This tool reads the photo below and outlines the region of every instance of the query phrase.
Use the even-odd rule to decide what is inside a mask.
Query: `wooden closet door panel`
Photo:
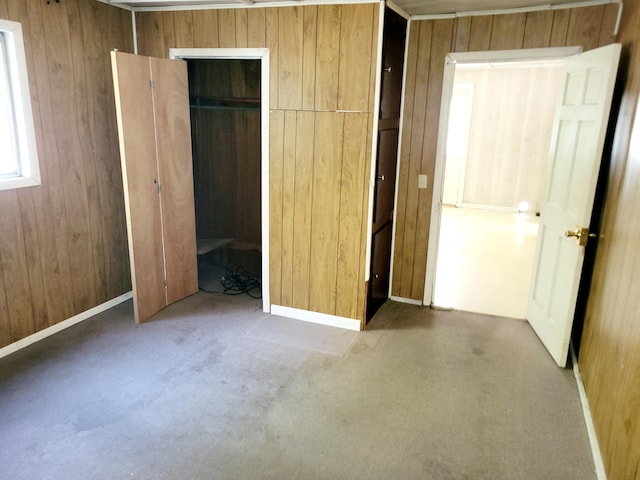
[[[112,65],[124,189],[126,216],[133,291],[135,321],[141,322],[147,319],[166,305],[161,227],[160,205],[158,199],[156,150],[152,98],[148,57],[116,52],[111,52]]]
[[[189,100],[187,65],[185,61],[150,58],[151,74],[154,86],[154,102],[159,176],[162,192],[160,196],[161,204],[167,286],[167,305],[198,291],[195,217]]]

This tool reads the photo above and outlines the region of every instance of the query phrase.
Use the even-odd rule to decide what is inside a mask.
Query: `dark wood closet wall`
[[[229,238],[257,245],[261,244],[261,151],[260,128],[260,60],[224,60],[192,60],[188,62],[189,74],[194,170],[196,221],[197,238]]]

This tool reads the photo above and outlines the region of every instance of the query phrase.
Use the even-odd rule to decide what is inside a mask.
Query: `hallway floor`
[[[433,305],[459,310],[522,319],[526,318],[528,296],[535,252],[539,218],[534,215],[469,208],[459,208],[446,205],[443,209],[434,298]]]
[[[2,480],[224,479],[509,480],[595,480],[594,468],[577,387],[571,370],[558,369],[525,321],[465,313],[436,311],[424,307],[386,302],[364,332],[354,332],[263,314],[260,301],[248,297],[198,293],[159,312],[150,323],[134,324],[131,300],[0,360],[0,463]]]

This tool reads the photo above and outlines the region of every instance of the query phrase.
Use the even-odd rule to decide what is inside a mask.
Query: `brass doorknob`
[[[596,237],[596,233],[590,233],[588,228],[581,227],[577,226],[575,230],[569,230],[565,232],[565,236],[568,238],[572,237],[578,239],[580,246],[584,246],[587,244],[588,238],[592,238]]]

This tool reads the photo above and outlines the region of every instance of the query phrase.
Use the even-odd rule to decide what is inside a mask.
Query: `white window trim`
[[[6,20],[0,20],[0,33],[3,37],[6,49],[9,79],[14,111],[20,173],[19,176],[0,179],[0,190],[4,190],[39,185],[41,182],[32,110],[22,30],[20,23]]]

